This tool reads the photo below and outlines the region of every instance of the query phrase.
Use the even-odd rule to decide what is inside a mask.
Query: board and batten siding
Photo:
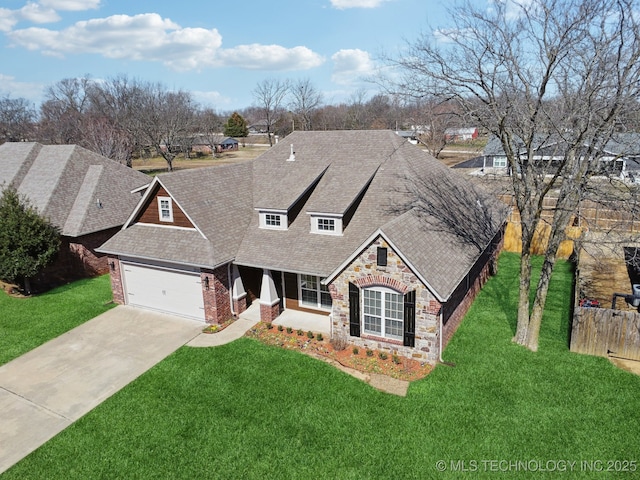
[[[136,222],[169,226],[175,226],[189,228],[195,228],[184,213],[175,202],[172,202],[173,216],[173,222],[160,221],[159,217],[158,202],[158,197],[170,197],[169,193],[162,187],[158,187],[155,193],[149,197],[141,212],[136,219]]]

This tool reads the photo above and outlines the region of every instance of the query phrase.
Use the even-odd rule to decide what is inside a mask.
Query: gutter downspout
[[[439,354],[438,358],[440,363],[444,363],[442,356],[443,342],[443,322],[442,307],[440,310],[439,319],[440,326],[439,333]]]
[[[237,318],[236,312],[234,311],[233,300],[233,281],[231,273],[231,263],[230,261],[227,265],[229,290],[230,310],[234,318]]]

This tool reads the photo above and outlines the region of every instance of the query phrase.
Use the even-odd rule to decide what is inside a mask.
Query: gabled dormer
[[[158,178],[156,177],[145,191],[141,200],[138,206],[125,226],[126,227],[135,223],[165,227],[193,229],[197,230],[197,228],[188,215]]]
[[[276,210],[258,209],[259,217],[259,224],[260,228],[266,229],[281,230],[287,230],[288,226],[288,218],[286,210]]]
[[[343,216],[340,214],[331,214],[323,213],[307,212],[310,218],[310,232],[315,234],[334,235],[342,235],[343,231]]]

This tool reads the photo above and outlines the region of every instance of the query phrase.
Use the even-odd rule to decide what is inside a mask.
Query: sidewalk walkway
[[[118,306],[0,367],[0,474],[6,470],[163,359],[199,334],[203,323],[126,306]]]

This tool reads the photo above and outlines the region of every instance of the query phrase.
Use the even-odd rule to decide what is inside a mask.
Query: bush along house
[[[259,309],[261,321],[272,322],[286,309],[324,315],[332,336],[365,347],[385,350],[434,364],[493,267],[501,243],[505,216],[496,199],[477,198],[466,180],[391,131],[322,131],[293,133],[252,162],[177,172],[156,176],[121,231],[98,249],[110,258],[112,284],[115,302],[163,311],[217,324],[250,308]],[[452,189],[422,192],[415,188],[417,178],[433,179],[433,185],[450,185]],[[483,232],[470,240],[466,232]]]
[[[149,178],[145,175],[110,159],[75,145],[44,145],[33,142],[8,142],[0,145],[0,188],[11,186],[51,223],[60,229],[61,243],[56,261],[30,280],[35,291],[41,291],[77,278],[105,274],[109,271],[107,257],[94,250],[119,231],[140,199],[140,195],[133,191],[149,184]]]

